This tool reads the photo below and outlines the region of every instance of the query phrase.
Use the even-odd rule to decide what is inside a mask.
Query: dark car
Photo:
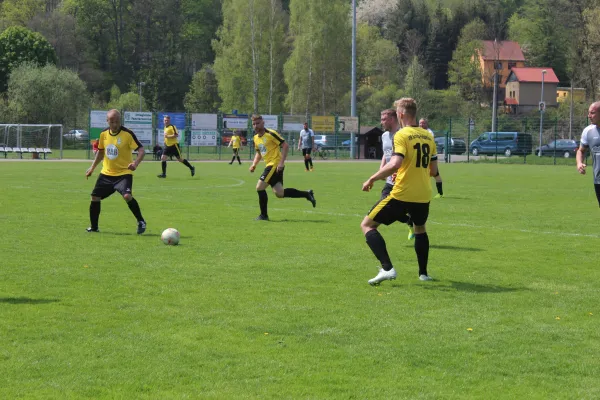
[[[473,156],[484,155],[504,154],[507,157],[518,154],[523,155],[531,154],[532,148],[532,137],[530,134],[515,132],[485,132],[470,143],[470,151]]]
[[[559,139],[542,146],[540,150],[539,146],[535,151],[535,154],[539,156],[557,156],[567,158],[573,157],[577,151],[578,145],[576,141],[567,139]]]
[[[464,154],[467,150],[466,142],[461,138],[447,138],[443,136],[439,137],[435,137],[435,141],[438,153],[446,153],[445,150],[446,142],[449,141],[449,146],[448,153],[457,155]]]

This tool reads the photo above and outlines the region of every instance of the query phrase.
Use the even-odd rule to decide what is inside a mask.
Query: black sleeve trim
[[[277,134],[273,134],[275,133],[269,130],[266,130],[267,134],[268,133],[281,144],[286,141],[285,140]]]
[[[140,150],[138,149],[144,146],[139,141],[133,131],[127,128],[123,127],[121,127],[121,130],[128,132],[130,134],[137,145],[138,147],[134,150]]]
[[[405,156],[404,154],[400,153],[393,153],[394,156],[400,156],[404,158]]]
[[[431,161],[436,161],[438,160],[438,156],[436,155],[435,155],[431,157]]]

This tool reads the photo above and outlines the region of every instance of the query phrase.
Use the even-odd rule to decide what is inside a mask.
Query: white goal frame
[[[53,128],[59,128],[59,148],[53,150],[59,150],[59,159],[63,158],[63,124],[0,124],[0,153],[6,157],[6,153],[17,153],[22,159],[24,153],[42,153],[45,159],[46,154],[52,153],[51,133]],[[30,147],[31,143],[26,142],[32,130],[39,134],[45,130],[43,129],[47,129],[45,138],[38,138],[34,147]]]

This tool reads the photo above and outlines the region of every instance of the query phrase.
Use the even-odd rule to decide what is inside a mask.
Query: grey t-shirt
[[[303,129],[300,133],[301,148],[304,149],[310,149],[313,147],[314,133],[310,127],[307,131]]]
[[[591,156],[592,157],[594,177],[594,184],[600,184],[600,130],[597,125],[592,124],[585,128],[582,133],[581,138],[581,144],[589,147]]]
[[[395,133],[391,133],[387,131],[382,134],[382,150],[387,164],[390,161],[393,153],[393,139]],[[391,176],[386,177],[386,184],[394,185],[394,183]]]

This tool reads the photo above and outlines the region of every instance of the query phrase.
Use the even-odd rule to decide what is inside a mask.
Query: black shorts
[[[239,148],[233,148],[233,154],[236,156],[240,155],[239,154]]]
[[[596,196],[598,201],[600,207],[600,184],[594,184]]]
[[[104,199],[110,196],[116,191],[123,195],[128,194],[132,194],[133,174],[127,174],[119,176],[111,176],[100,174],[97,179],[96,184],[91,194],[92,196]]]
[[[424,203],[406,202],[395,199],[391,196],[387,196],[387,197],[377,202],[369,212],[368,215],[371,219],[381,224],[388,225],[401,219],[408,214],[410,215],[413,223],[418,226],[426,225],[425,224],[428,218],[429,210],[429,203]]]
[[[303,156],[307,155],[311,155],[312,149],[313,148],[303,148],[302,151]]]
[[[163,151],[163,155],[168,157],[169,156],[173,156],[177,158],[182,158],[181,156],[181,152],[178,144],[174,144],[176,145],[169,146],[165,146]]]
[[[267,166],[261,175],[260,180],[267,183],[272,187],[279,183],[283,184],[283,179],[284,171],[277,172],[277,166]]]
[[[381,192],[381,194],[380,201],[387,197],[391,192],[393,188],[393,185],[388,183],[386,183],[383,188]]]

